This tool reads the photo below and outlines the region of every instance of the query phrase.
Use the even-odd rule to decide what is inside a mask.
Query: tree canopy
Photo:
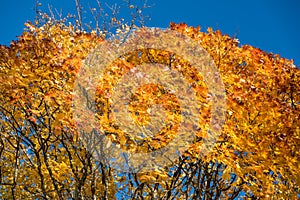
[[[226,98],[226,118],[220,135],[216,140],[214,147],[205,156],[201,156],[201,148],[207,123],[210,119],[209,93],[201,77],[194,88],[199,101],[206,105],[200,115],[195,140],[181,156],[172,164],[159,169],[141,173],[133,172],[119,173],[104,160],[98,160],[82,141],[82,135],[100,134],[96,129],[78,130],[79,125],[75,123],[73,112],[73,90],[77,74],[90,52],[106,39],[95,32],[87,33],[72,26],[50,21],[39,27],[27,22],[27,28],[20,37],[9,46],[0,46],[0,165],[0,198],[5,199],[192,199],[212,199],[225,198],[232,199],[243,196],[255,198],[271,198],[294,199],[299,197],[300,175],[300,127],[300,73],[292,61],[248,45],[239,45],[238,40],[211,28],[204,32],[198,27],[190,27],[185,24],[170,24],[170,29],[186,36],[197,42],[206,50],[213,60],[224,83]],[[142,144],[135,138],[126,135],[110,121],[111,106],[108,102],[109,96],[104,92],[118,77],[123,75],[122,69],[128,70],[142,63],[160,63],[165,65],[180,66],[190,75],[192,70],[191,66],[180,57],[170,60],[169,54],[160,50],[143,49],[142,56],[136,52],[132,52],[117,60],[103,81],[102,87],[98,88],[95,102],[97,109],[94,113],[105,128],[108,138],[114,143],[119,144],[121,148],[134,151],[152,151],[165,145],[176,136],[171,135],[177,127],[148,139]],[[174,95],[150,84],[139,90],[132,96],[131,111],[141,113],[131,117],[142,124],[149,123],[146,100],[148,104],[162,104],[167,112],[166,118],[175,125],[182,114],[176,111],[181,110]],[[166,102],[155,97],[164,95]],[[129,144],[136,144],[140,149],[135,149]],[[89,123],[89,116],[83,116],[85,121]]]

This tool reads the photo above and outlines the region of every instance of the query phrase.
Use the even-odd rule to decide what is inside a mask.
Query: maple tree
[[[226,119],[222,131],[213,148],[207,155],[201,156],[200,148],[205,137],[203,131],[197,131],[195,142],[172,164],[153,171],[139,173],[133,172],[118,173],[105,159],[99,160],[89,151],[82,138],[85,135],[100,133],[95,129],[88,129],[83,132],[77,128],[85,124],[75,124],[73,112],[73,91],[77,74],[82,66],[82,62],[96,46],[106,39],[95,32],[87,33],[73,26],[50,21],[39,27],[27,22],[27,28],[19,38],[8,47],[0,45],[0,158],[0,194],[2,199],[85,199],[197,199],[201,198],[210,199],[226,198],[233,199],[238,196],[245,196],[255,198],[284,198],[295,199],[299,193],[300,177],[298,173],[300,169],[300,125],[300,73],[292,61],[248,45],[239,46],[237,40],[210,28],[205,32],[201,32],[199,27],[189,27],[185,24],[171,24],[170,28],[197,41],[212,57],[220,73],[225,87],[226,97]],[[173,139],[176,126],[167,128],[152,138],[143,139],[131,137],[120,130],[108,117],[111,112],[105,91],[110,90],[115,81],[128,70],[142,63],[158,63],[176,66],[181,65],[183,74],[193,74],[192,67],[180,56],[170,62],[168,51],[143,49],[142,56],[137,52],[133,52],[116,61],[108,70],[97,90],[95,113],[111,141],[123,148],[135,152],[143,152],[157,150]],[[149,84],[139,89],[131,98],[131,113],[139,112],[139,115],[132,114],[132,118],[142,124],[149,123],[148,109],[150,104],[162,104],[167,111],[166,118],[174,124],[180,122],[180,107],[174,95],[163,90],[161,86]],[[207,102],[208,90],[199,76],[199,81],[194,88],[199,101]],[[198,126],[205,130],[205,126],[210,117],[209,112],[211,108],[207,106],[202,113]],[[89,116],[83,116],[85,121],[89,124]],[[166,99],[155,98],[159,95]]]

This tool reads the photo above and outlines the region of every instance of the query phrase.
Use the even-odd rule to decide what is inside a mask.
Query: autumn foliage
[[[223,126],[223,130],[214,147],[204,158],[200,156],[199,148],[202,143],[201,137],[206,137],[199,133],[193,145],[171,166],[166,166],[162,169],[145,173],[116,173],[109,163],[96,160],[81,140],[81,135],[89,133],[79,132],[73,119],[72,104],[72,93],[76,76],[85,57],[105,39],[93,33],[86,33],[60,23],[49,22],[39,28],[27,22],[27,28],[17,41],[13,41],[9,47],[0,46],[0,195],[2,199],[116,199],[200,199],[224,198],[233,199],[238,196],[269,198],[295,199],[300,192],[300,89],[300,72],[291,61],[272,53],[268,53],[249,45],[239,45],[238,40],[210,28],[205,32],[200,31],[200,27],[189,27],[185,24],[171,24],[170,28],[192,38],[208,52],[214,61],[221,75],[226,91],[226,120]],[[153,57],[153,61],[167,64],[166,55],[151,51],[144,51],[145,57],[134,57],[134,53],[126,57],[125,61],[117,61],[116,66],[129,66],[144,62],[146,58]],[[149,103],[164,104],[161,100],[155,98],[158,94],[173,102],[165,106],[166,110],[179,109],[176,98],[167,93],[160,93],[162,89],[149,85],[142,90],[152,94],[144,97],[150,98]],[[123,135],[104,117],[109,115],[110,110],[104,106],[107,98],[100,87],[96,103],[101,113],[97,113],[102,123],[108,122],[107,129],[119,137],[128,138]],[[141,151],[148,151],[158,148],[173,137],[167,137],[166,132],[140,145]],[[131,103],[132,112],[139,110],[143,113],[141,123],[147,123],[147,108],[136,102]],[[121,146],[136,142],[133,138],[129,138]],[[170,111],[168,117],[174,119],[180,112],[173,115]],[[205,126],[205,121],[200,121],[199,126]],[[136,98],[141,102],[137,91]],[[156,140],[162,141],[157,145]]]

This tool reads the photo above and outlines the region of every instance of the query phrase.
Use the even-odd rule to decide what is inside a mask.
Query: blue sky
[[[246,0],[242,1],[234,0],[215,0],[211,1],[207,0],[148,0],[148,4],[153,6],[145,12],[151,16],[151,20],[147,22],[146,26],[157,27],[168,27],[169,22],[186,22],[187,24],[195,26],[200,25],[204,31],[208,27],[212,27],[230,35],[239,38],[241,44],[249,44],[266,51],[279,54],[283,57],[294,59],[296,65],[300,66],[300,1],[296,0]],[[35,0],[16,0],[12,1],[6,0],[1,0],[0,13],[0,44],[9,45],[10,41],[16,39],[16,37],[22,33],[25,21],[34,19],[35,14],[34,10]],[[75,13],[73,0],[41,0],[46,11],[48,3],[59,9],[61,8],[64,14],[70,12]],[[123,0],[106,0],[106,2],[123,4]],[[94,0],[81,0],[88,3],[93,4]]]

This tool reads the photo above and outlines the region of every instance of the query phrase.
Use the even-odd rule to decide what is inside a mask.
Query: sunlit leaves
[[[7,158],[8,167],[7,177],[11,177],[2,189],[4,191],[8,188],[12,188],[19,199],[31,197],[58,198],[64,192],[57,192],[63,188],[75,187],[71,180],[75,172],[83,166],[81,161],[76,158],[74,152],[70,147],[67,152],[63,149],[62,139],[72,143],[78,139],[78,134],[73,127],[71,107],[72,103],[71,91],[76,73],[81,65],[82,60],[95,45],[102,40],[91,34],[75,33],[72,28],[59,24],[48,23],[39,28],[27,22],[27,29],[17,41],[12,42],[9,48],[1,47],[1,82],[0,86],[1,94],[0,99],[1,105],[0,109],[1,115],[1,137],[6,145],[0,158]],[[6,171],[1,160],[1,169]],[[75,163],[70,168],[71,160]],[[8,156],[14,154],[15,158]],[[5,196],[5,192],[0,192]]]
[[[236,174],[253,184],[252,193],[258,196],[263,196],[267,194],[278,194],[276,187],[280,185],[270,186],[281,177],[289,177],[285,190],[280,191],[286,195],[298,191],[294,188],[299,188],[300,182],[295,183],[299,169],[299,165],[296,160],[300,160],[299,149],[299,140],[295,138],[299,137],[299,70],[293,65],[292,61],[285,59],[273,54],[268,54],[259,49],[247,45],[239,47],[237,41],[220,32],[209,29],[207,34],[198,32],[198,29],[194,29],[183,24],[178,25],[172,24],[171,27],[198,40],[201,44],[213,57],[221,73],[227,92],[227,104],[228,116],[227,121],[224,127],[224,133],[218,152],[222,152],[225,155],[214,154],[215,158],[220,158],[220,161],[225,163],[234,168]],[[258,187],[270,187],[266,191],[256,192]],[[228,173],[225,169],[224,176],[228,178]],[[196,32],[200,37],[195,37]],[[277,178],[273,178],[275,173]]]
[[[113,94],[112,88],[125,73],[144,63],[158,63],[163,64],[189,78],[189,82],[198,81],[193,86],[199,105],[199,124],[191,122],[185,126],[198,130],[194,143],[175,164],[152,172],[136,174],[115,174],[107,163],[96,162],[80,140],[81,134],[98,134],[97,128],[81,133],[75,128],[86,124],[74,124],[72,112],[72,91],[75,77],[81,66],[82,62],[93,48],[102,41],[95,33],[85,33],[74,30],[74,27],[50,22],[39,28],[29,23],[22,35],[8,47],[0,46],[0,126],[1,186],[0,191],[1,197],[8,199],[13,191],[17,199],[32,198],[49,199],[70,198],[75,191],[84,196],[101,198],[105,196],[113,199],[118,189],[123,189],[129,197],[148,196],[155,198],[176,194],[178,198],[185,198],[187,194],[198,199],[201,191],[215,192],[222,189],[224,196],[236,193],[241,188],[247,195],[267,198],[272,196],[292,199],[299,193],[300,125],[300,72],[291,61],[248,45],[240,46],[237,40],[212,29],[202,33],[199,28],[189,27],[185,24],[171,24],[171,28],[198,41],[214,60],[221,74],[226,90],[227,117],[221,137],[217,141],[215,148],[206,157],[200,158],[199,153],[211,117],[210,112],[209,94],[200,74],[181,57],[166,51],[151,49],[144,49],[125,55],[106,69],[105,75],[97,88],[96,106],[98,119],[110,140],[127,149],[137,152],[145,152],[165,146],[177,134],[177,129],[182,117],[181,109],[176,96],[160,84],[147,84],[140,88],[132,95],[129,107],[131,117],[137,125],[146,126],[152,123],[150,116],[155,110],[155,105],[162,106],[165,111],[163,123],[153,123],[159,132],[145,136],[140,135],[130,136],[121,131],[111,120],[111,104],[109,100]],[[82,112],[82,116],[88,124],[90,116]],[[144,74],[138,74],[142,79]],[[217,187],[211,187],[211,183]]]

